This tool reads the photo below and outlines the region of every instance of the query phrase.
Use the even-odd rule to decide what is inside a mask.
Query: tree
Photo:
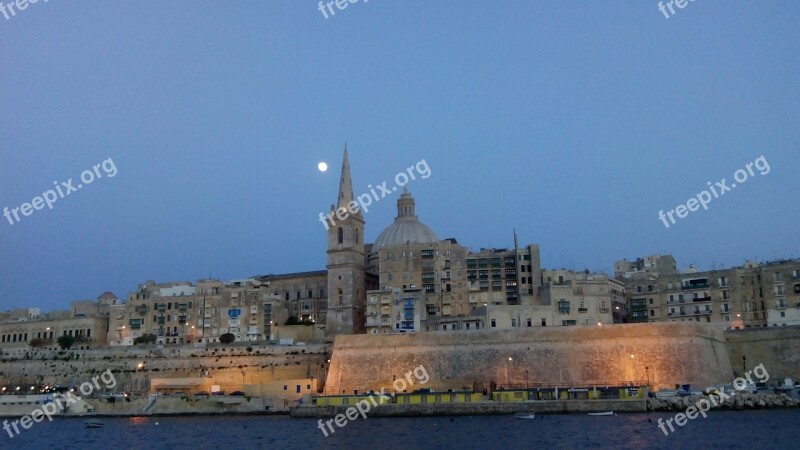
[[[222,335],[221,335],[219,339],[220,343],[227,344],[235,341],[235,335],[231,333],[226,333]]]
[[[76,339],[72,336],[67,335],[63,335],[59,337],[58,336],[57,342],[60,347],[62,350],[67,349],[68,349],[72,346]]]
[[[146,333],[141,336],[134,339],[133,343],[134,345],[145,344],[150,344],[155,343],[157,339],[155,335],[150,333]]]
[[[293,316],[290,316],[285,323],[285,325],[299,325],[300,322],[297,317]]]
[[[29,343],[30,346],[34,348],[38,348],[43,347],[49,344],[51,342],[47,339],[41,338],[33,338]]]
[[[295,316],[290,316],[285,323],[285,325],[314,325],[314,322],[310,320],[300,320]]]

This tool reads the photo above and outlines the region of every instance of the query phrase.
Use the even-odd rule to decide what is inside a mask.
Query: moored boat
[[[604,412],[598,412],[588,413],[589,416],[613,416],[616,414],[612,411],[606,411]]]
[[[86,428],[100,428],[104,426],[104,423],[99,420],[95,419],[90,419],[85,422]]]

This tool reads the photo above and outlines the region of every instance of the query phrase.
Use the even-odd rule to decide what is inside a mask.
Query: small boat
[[[86,428],[100,428],[104,426],[104,423],[96,419],[90,419],[85,422]]]
[[[530,412],[532,413],[518,413],[513,416],[517,419],[535,419],[534,413]]]
[[[616,414],[612,411],[607,411],[605,412],[598,412],[588,413],[589,416],[613,416]]]

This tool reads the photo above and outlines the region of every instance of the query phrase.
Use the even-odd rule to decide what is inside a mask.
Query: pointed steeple
[[[354,201],[354,197],[351,178],[347,145],[346,143],[345,143],[339,191],[337,203],[337,208],[340,207],[347,208],[347,204],[352,201]]]

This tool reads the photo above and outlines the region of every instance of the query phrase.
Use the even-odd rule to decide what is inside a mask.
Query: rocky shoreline
[[[729,398],[723,400],[715,394],[712,409],[735,410],[762,409],[799,407],[800,399],[792,399],[788,394],[737,392],[728,396]],[[673,396],[661,398],[647,398],[647,410],[651,412],[685,411],[689,407],[704,399],[710,401],[710,395],[693,395],[691,396]]]

